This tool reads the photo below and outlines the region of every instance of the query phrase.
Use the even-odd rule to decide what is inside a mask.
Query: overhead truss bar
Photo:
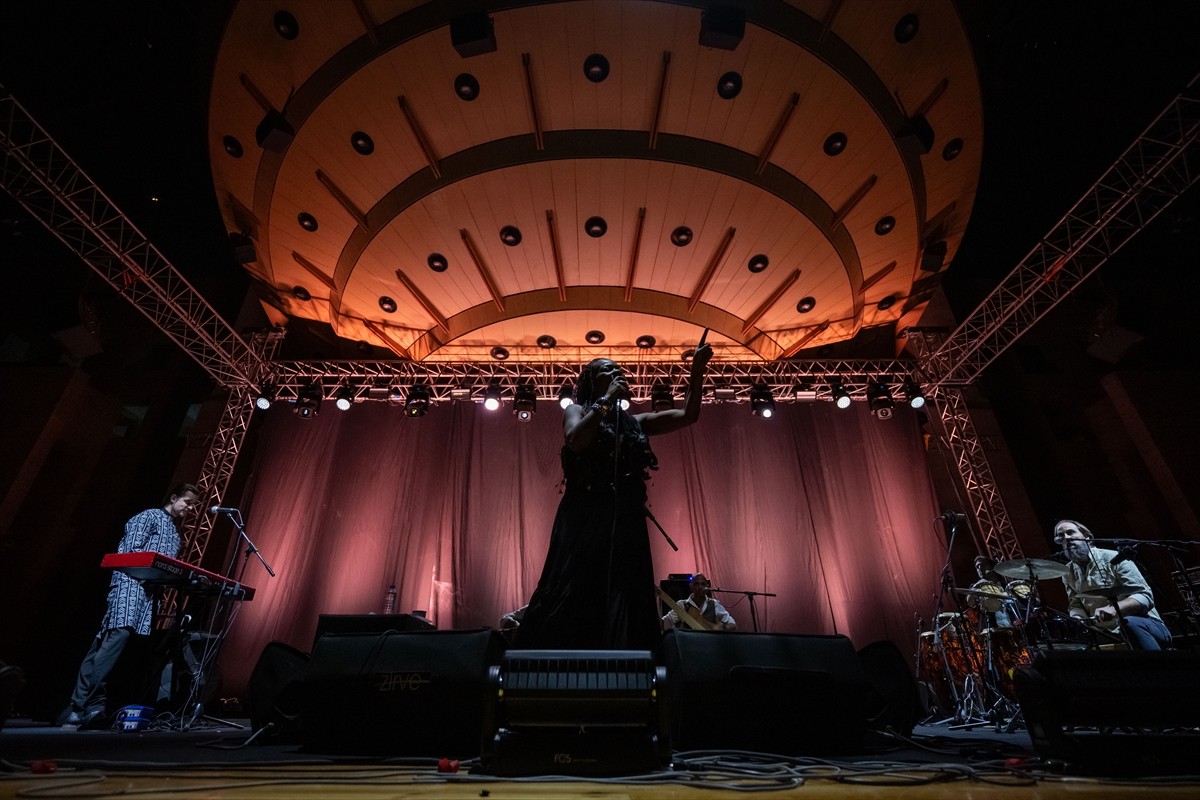
[[[432,401],[470,400],[481,402],[488,387],[498,385],[508,393],[518,385],[532,385],[539,399],[557,399],[563,385],[573,386],[581,370],[578,363],[445,362],[419,363],[408,361],[313,361],[275,361],[269,380],[277,400],[295,400],[302,389],[318,386],[323,399],[333,399],[342,388],[350,388],[356,401],[386,400],[392,386],[404,390],[417,383],[428,387]],[[751,386],[767,385],[777,401],[802,400],[832,400],[831,380],[839,382],[854,399],[865,400],[868,382],[891,385],[904,383],[916,365],[915,360],[899,359],[866,360],[848,359],[774,362],[709,362],[705,383],[705,402],[748,402]],[[648,399],[653,385],[667,383],[680,393],[686,388],[690,369],[687,364],[641,363],[621,363],[636,401]]]
[[[262,360],[218,314],[6,90],[0,84],[0,185],[39,222],[203,367],[221,386],[256,385],[265,366]]]
[[[1018,265],[936,350],[922,360],[922,370],[936,386],[973,384],[985,368],[1200,178],[1200,75],[1196,76]]]

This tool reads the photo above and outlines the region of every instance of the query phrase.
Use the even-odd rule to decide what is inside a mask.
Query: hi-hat
[[[999,599],[1013,599],[1013,595],[1000,591],[985,591],[981,590],[956,588],[955,591],[960,594],[975,597]]]
[[[1067,574],[1068,568],[1065,564],[1047,559],[1027,558],[1001,562],[996,564],[993,569],[997,574],[1012,578],[1025,578],[1031,575],[1037,580],[1041,580],[1054,577],[1060,577]]]

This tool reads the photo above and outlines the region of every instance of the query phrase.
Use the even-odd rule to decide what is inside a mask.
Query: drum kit
[[[1067,565],[1048,559],[1024,558],[997,563],[991,571],[1009,580],[1003,583],[984,578],[966,588],[953,588],[954,594],[965,599],[956,603],[959,611],[937,611],[932,629],[920,632],[917,656],[919,675],[927,682],[941,710],[954,712],[950,720],[965,727],[995,722],[999,730],[1003,718],[1012,725],[1020,714],[1013,676],[1017,668],[1031,663],[1034,655],[1041,650],[1081,650],[1097,645],[1097,631],[1083,622],[1043,606],[1036,588],[1037,582],[1066,575]]]

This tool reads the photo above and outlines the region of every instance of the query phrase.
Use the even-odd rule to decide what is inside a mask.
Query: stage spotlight
[[[926,400],[920,385],[915,381],[910,379],[905,382],[904,389],[905,394],[909,406],[914,409],[920,409],[924,407]]]
[[[494,383],[488,386],[484,394],[484,407],[490,411],[494,411],[500,408],[502,392],[501,388],[498,384]]]
[[[563,386],[560,388],[558,396],[559,400],[559,404],[562,409],[565,409],[573,403],[573,391],[570,382],[564,382]]]
[[[420,384],[415,384],[408,388],[407,397],[405,403],[405,415],[409,417],[421,417],[425,415],[429,409],[431,393],[428,386]]]
[[[630,400],[627,398],[622,398],[617,402],[621,410],[626,411],[630,408]]]
[[[867,399],[872,415],[881,420],[891,419],[894,412],[894,401],[887,385],[872,381],[867,386]]]
[[[849,393],[842,383],[840,379],[830,379],[829,384],[832,396],[837,407],[844,410],[849,408],[852,401]]]
[[[753,415],[768,419],[774,416],[775,409],[775,405],[770,387],[765,384],[758,384],[751,388],[750,398],[751,411]]]
[[[537,397],[535,388],[530,384],[519,384],[515,390],[513,409],[513,413],[519,421],[526,422],[531,421],[536,411],[536,403]]]
[[[659,411],[673,409],[675,404],[672,387],[669,383],[656,383],[651,390],[651,405],[652,411]]]
[[[355,396],[354,388],[347,386],[342,386],[337,390],[335,403],[337,408],[342,411],[346,411],[350,409]]]
[[[259,409],[264,411],[270,408],[274,400],[276,394],[276,390],[274,386],[264,382],[255,400],[255,406]]]
[[[318,414],[323,395],[320,385],[312,384],[299,389],[294,411],[301,419],[312,419]]]

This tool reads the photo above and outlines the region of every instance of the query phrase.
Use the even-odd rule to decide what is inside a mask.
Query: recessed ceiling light
[[[823,152],[829,156],[836,156],[842,153],[846,148],[848,141],[846,134],[841,132],[834,132],[828,136],[823,145]]]
[[[951,161],[961,154],[964,144],[962,138],[952,138],[944,147],[942,153],[943,160]]]
[[[512,247],[518,245],[522,239],[522,235],[519,229],[514,226],[504,226],[500,232],[500,239],[506,245]]]
[[[898,43],[905,44],[911,42],[916,36],[919,30],[919,17],[914,13],[909,13],[902,17],[897,23],[894,30],[894,35],[895,39]]]
[[[596,238],[602,237],[607,231],[607,223],[602,217],[594,216],[587,219],[584,224],[584,228],[586,233],[589,237]]]
[[[546,349],[552,349],[556,347],[558,341],[552,336],[547,334],[545,335],[539,336],[536,342],[539,348]]]
[[[504,360],[509,358],[510,352],[505,348],[500,346],[496,346],[491,349],[490,353],[491,357],[497,360]]]
[[[641,335],[636,340],[637,347],[644,349],[649,349],[654,347],[656,343],[656,338],[651,335]]]
[[[876,234],[881,236],[886,235],[894,229],[896,222],[895,218],[891,216],[885,216],[880,219],[877,222],[874,229]]]
[[[289,12],[280,9],[273,17],[273,24],[274,28],[279,35],[286,40],[291,41],[296,39],[299,34],[299,24],[295,17]]]
[[[605,335],[602,331],[596,330],[590,330],[585,335],[585,340],[590,344],[596,345],[602,343],[605,339]]]
[[[477,79],[471,73],[461,73],[454,79],[454,87],[456,96],[465,101],[472,101],[478,97],[480,92],[480,86]]]
[[[318,222],[314,216],[306,212],[301,212],[297,218],[299,224],[305,231],[314,232],[318,229]]]
[[[670,240],[675,246],[682,247],[688,245],[692,240],[693,236],[693,232],[688,226],[680,226],[673,230],[670,236]]]
[[[876,305],[877,309],[882,310],[886,310],[892,307],[895,303],[897,298],[893,293],[881,299]]]
[[[809,313],[815,308],[816,302],[815,298],[811,296],[807,296],[798,301],[796,308],[798,313]]]
[[[721,99],[730,100],[734,98],[740,93],[743,83],[741,75],[733,70],[720,76],[717,85],[717,94]]]
[[[394,313],[397,309],[397,304],[395,300],[388,296],[380,296],[378,300],[379,305],[382,310],[387,313]]]
[[[224,151],[233,158],[240,158],[243,154],[244,150],[239,140],[232,136],[226,135],[222,139]]]
[[[591,54],[585,59],[583,67],[585,76],[588,80],[595,83],[599,83],[603,81],[608,77],[610,69],[609,63],[606,57],[600,54]]]
[[[353,149],[361,155],[370,155],[374,150],[375,146],[372,138],[366,133],[362,131],[355,131],[351,136],[351,144]]]
[[[766,255],[761,253],[752,256],[747,265],[748,270],[752,273],[759,273],[765,270],[769,264],[769,260]]]
[[[448,268],[448,261],[444,255],[435,252],[430,254],[427,259],[427,263],[430,269],[435,272],[445,272]]]
[[[302,301],[307,301],[311,299],[311,294],[306,288],[300,285],[295,285],[292,289],[293,296]]]

